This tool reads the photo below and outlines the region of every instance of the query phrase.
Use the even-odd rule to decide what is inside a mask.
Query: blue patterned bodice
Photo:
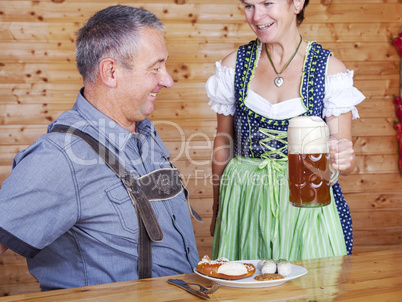
[[[235,72],[235,87],[236,109],[234,117],[235,137],[234,153],[237,155],[248,157],[260,158],[262,154],[268,151],[266,145],[262,146],[261,141],[267,137],[258,130],[261,128],[283,131],[287,131],[289,119],[278,120],[265,117],[255,112],[246,106],[244,102],[248,95],[249,85],[255,70],[256,66],[259,44],[261,43],[258,39],[238,48]],[[323,109],[323,102],[325,91],[325,79],[327,62],[330,55],[332,55],[331,51],[323,49],[321,45],[315,42],[310,42],[307,52],[303,71],[301,89],[301,96],[303,104],[307,111],[301,115],[317,116],[321,117]],[[270,148],[278,149],[282,148],[284,153],[287,154],[286,138],[283,140],[280,139],[267,142]],[[278,158],[283,156],[274,153],[271,157]]]

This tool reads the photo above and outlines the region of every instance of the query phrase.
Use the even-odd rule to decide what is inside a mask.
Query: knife
[[[203,292],[199,290],[197,290],[188,285],[189,284],[184,283],[184,281],[179,279],[168,279],[168,283],[179,287],[196,296],[200,298],[209,300],[210,298],[208,295]]]

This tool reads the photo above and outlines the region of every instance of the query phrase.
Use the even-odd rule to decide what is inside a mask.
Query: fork
[[[194,285],[199,287],[199,290],[206,294],[211,294],[217,290],[221,286],[218,284],[213,284],[213,286],[209,288],[207,288],[197,283],[192,283],[181,280],[182,283],[189,285]]]
[[[219,289],[220,285],[218,284],[212,284],[214,285],[205,292],[207,294],[211,294],[215,292],[215,291]]]
[[[208,288],[205,287],[199,284],[195,283],[191,283],[185,282],[188,284],[195,285],[199,286],[200,290],[207,294],[211,294],[215,292],[215,291],[219,289],[220,285],[218,284],[213,284],[212,287]]]

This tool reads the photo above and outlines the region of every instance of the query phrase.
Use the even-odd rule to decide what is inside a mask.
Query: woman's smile
[[[271,27],[274,23],[273,21],[272,23],[261,25],[256,25],[257,28],[261,30],[267,29],[267,28]]]

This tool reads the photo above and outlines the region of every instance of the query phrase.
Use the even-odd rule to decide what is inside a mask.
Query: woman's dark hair
[[[298,13],[297,18],[297,26],[298,26],[302,23],[305,18],[304,16],[304,12],[306,7],[309,3],[309,0],[305,0],[304,5],[301,11]]]

